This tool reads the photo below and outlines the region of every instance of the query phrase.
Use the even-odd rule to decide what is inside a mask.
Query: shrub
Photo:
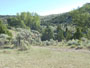
[[[70,48],[76,48],[76,45],[71,45]]]
[[[89,51],[90,50],[90,39],[86,45],[86,47]]]
[[[69,40],[67,43],[67,45],[71,46],[72,45],[77,45],[75,46],[80,45],[78,41],[80,40]]]
[[[27,41],[23,40],[21,40],[19,46],[19,51],[22,51],[30,49],[29,48],[29,46],[27,45],[29,45]]]
[[[59,42],[52,39],[49,40],[51,41],[45,40],[47,41],[42,41],[42,45],[47,46],[56,46],[58,43]]]
[[[62,40],[62,41],[57,43],[58,46],[67,46],[67,44],[66,40]]]
[[[89,45],[85,47],[88,48],[86,49],[90,50],[90,45]]]
[[[11,37],[5,34],[0,34],[0,46],[2,46],[10,44]]]
[[[25,46],[23,45],[28,46],[29,42],[29,40],[28,40],[30,33],[29,35],[29,31],[22,29],[24,30],[20,29],[17,31],[19,31],[15,38],[14,38],[12,42],[14,45],[14,47],[20,47],[21,48]],[[22,43],[22,41],[23,41],[23,42]],[[27,42],[27,43],[26,44],[26,42]]]
[[[17,30],[16,28],[18,35],[17,33],[16,38],[13,38],[15,39],[11,42],[17,47],[18,46],[20,46],[20,41],[23,40],[24,40],[25,45],[29,46],[29,44],[32,45],[40,45],[41,44],[40,33],[38,31],[32,30],[32,31],[25,29],[18,28]],[[28,44],[26,44],[27,41]]]
[[[81,49],[83,49],[83,46],[78,46],[77,45],[76,50]]]

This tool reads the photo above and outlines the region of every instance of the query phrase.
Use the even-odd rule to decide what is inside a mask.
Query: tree
[[[40,27],[40,20],[39,16],[35,13],[33,17],[33,20],[32,29],[38,30]]]
[[[42,41],[53,39],[54,35],[53,31],[52,30],[48,25],[42,34],[42,38],[41,36]]]
[[[66,32],[65,30],[64,35],[66,40],[70,40],[72,36],[71,32],[67,29],[69,28],[66,28]]]
[[[57,28],[57,33],[56,38],[59,42],[60,41],[64,39],[64,32],[61,28],[60,24]]]
[[[90,41],[90,27],[87,32],[86,36]]]
[[[32,29],[33,19],[33,17],[31,13],[29,12],[26,13],[26,18],[25,22],[26,26],[27,26]]]
[[[18,28],[16,27],[22,28],[26,28],[26,24],[25,26],[24,21],[17,18],[8,18],[7,21],[8,21],[8,25],[14,27],[15,27]]]
[[[80,28],[77,28],[77,29],[73,37],[75,39],[81,39],[82,36],[83,38],[83,35]]]
[[[81,27],[85,28],[90,26],[90,13],[86,12],[83,12],[80,8],[77,10],[72,10],[74,11],[70,12],[70,16],[71,14],[73,24],[78,26]]]
[[[0,34],[8,34],[6,35],[12,36],[12,33],[10,32],[9,31],[6,26],[5,26],[1,20],[0,21]]]
[[[18,12],[16,17],[8,18],[7,21],[9,25],[10,26],[15,27],[24,28],[28,27],[34,30],[39,30],[40,26],[40,19],[38,15],[39,14],[27,12],[23,12],[19,14]]]

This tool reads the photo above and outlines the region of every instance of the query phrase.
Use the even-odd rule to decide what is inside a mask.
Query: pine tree
[[[64,39],[64,31],[62,30],[60,24],[57,28],[57,34],[56,38],[59,42],[60,41]]]
[[[48,25],[42,34],[42,38],[41,36],[42,40],[43,41],[53,39],[54,35],[53,31],[52,30]]]
[[[86,37],[90,40],[90,27],[87,31]]]
[[[81,39],[82,36],[83,38],[83,35],[80,28],[77,28],[77,29],[73,37],[75,39]]]
[[[65,33],[65,38],[66,40],[70,40],[72,35],[71,34],[71,33],[68,29],[67,27]]]

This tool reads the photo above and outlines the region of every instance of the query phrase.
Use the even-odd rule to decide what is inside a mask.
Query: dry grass
[[[66,51],[62,49],[61,50],[57,49],[59,50],[56,49],[56,50],[49,47],[50,48],[44,47],[35,47],[35,46],[30,49],[32,50],[24,51],[20,52],[22,51],[13,50],[7,49],[9,50],[0,50],[0,68],[90,68],[90,53],[88,50],[87,52],[81,51],[71,51],[73,50],[67,51],[66,49]]]

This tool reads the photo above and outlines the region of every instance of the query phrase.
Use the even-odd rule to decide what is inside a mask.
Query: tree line
[[[61,25],[58,25],[56,31],[53,31],[48,25],[46,28],[43,32],[42,35],[41,40],[42,38],[42,41],[48,40],[49,42],[50,39],[59,40],[57,41],[68,40],[66,41],[73,39],[81,39],[82,36],[83,38],[83,33],[82,33],[80,28],[77,28],[75,33],[70,32],[66,26],[66,28],[65,32],[61,27]]]
[[[20,13],[17,13],[16,17],[11,17],[7,19],[8,25],[8,26],[18,28],[29,28],[35,30],[39,30],[40,26],[40,19],[38,14],[37,13],[23,12],[22,13],[18,14]]]

